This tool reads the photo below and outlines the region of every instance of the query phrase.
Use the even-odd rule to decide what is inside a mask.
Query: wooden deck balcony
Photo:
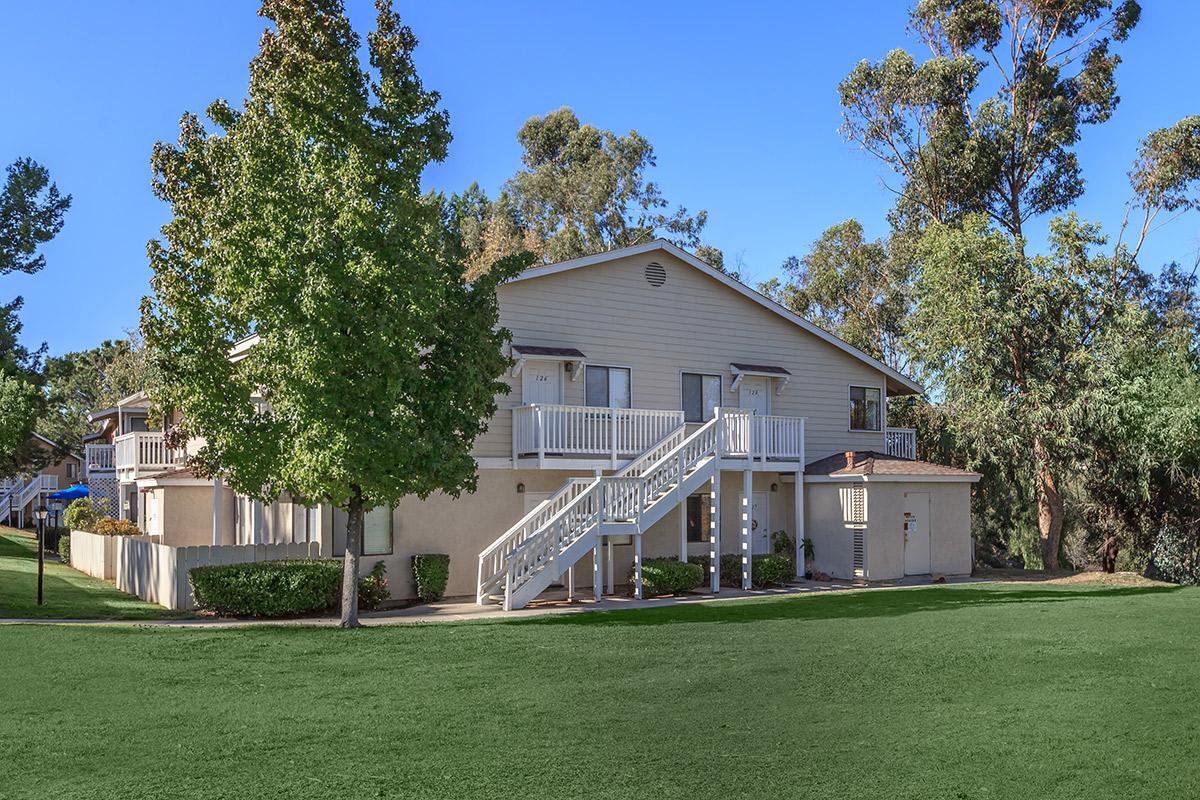
[[[115,438],[113,461],[118,479],[123,482],[131,481],[181,466],[184,460],[184,452],[166,447],[163,432],[134,432]]]
[[[681,442],[686,432],[683,411],[535,404],[513,408],[513,465],[519,467],[558,468],[600,466],[615,469],[672,436]],[[722,428],[721,458],[764,464],[769,461],[798,462],[804,459],[804,418],[754,414],[733,407],[719,411],[726,421]]]
[[[111,472],[115,470],[114,458],[115,454],[115,447],[111,444],[89,444],[85,446],[84,471],[85,476],[98,472]]]

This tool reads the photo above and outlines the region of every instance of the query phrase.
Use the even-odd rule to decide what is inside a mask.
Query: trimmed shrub
[[[100,516],[96,509],[92,498],[79,498],[69,504],[63,515],[63,524],[70,529],[91,532]]]
[[[690,591],[697,588],[704,582],[705,572],[700,565],[688,562],[682,562],[675,558],[657,558],[644,560],[642,568],[643,596],[668,595]],[[630,582],[633,581],[631,569]]]
[[[135,523],[129,520],[125,520],[115,519],[111,517],[102,517],[95,521],[91,532],[99,535],[112,536],[133,536],[142,534],[140,530]]]
[[[71,539],[69,530],[59,537],[57,545],[57,552],[62,562],[69,565],[70,563],[70,541]]]
[[[780,554],[753,555],[751,566],[751,574],[752,586],[756,588],[772,584],[784,583],[793,579],[795,575],[794,565],[791,557]],[[720,585],[728,587],[740,588],[742,571],[741,555],[734,553],[725,553],[720,558]],[[703,575],[708,576],[711,562],[708,555],[689,556],[688,562],[701,567]]]
[[[413,575],[416,593],[419,599],[425,602],[437,602],[443,598],[448,579],[450,557],[446,554],[417,554],[412,557]]]
[[[228,616],[275,617],[319,612],[335,607],[338,603],[343,565],[337,560],[292,560],[198,567],[188,571],[197,608]]]
[[[790,556],[776,553],[767,555],[757,555],[752,557],[752,582],[755,587],[776,584],[781,584],[793,580],[795,576],[794,559]]]
[[[57,552],[59,542],[64,535],[69,535],[68,529],[62,527],[48,526],[44,529],[43,538],[43,546],[46,551]]]
[[[390,596],[390,589],[385,575],[386,569],[383,561],[377,561],[369,574],[360,581],[358,602],[360,610],[371,611],[379,609]]]

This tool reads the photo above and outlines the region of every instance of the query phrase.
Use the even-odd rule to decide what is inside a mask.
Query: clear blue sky
[[[743,4],[614,2],[602,3],[399,2],[397,7],[422,42],[416,57],[426,85],[441,91],[455,137],[447,161],[428,170],[426,184],[453,192],[477,180],[491,193],[519,167],[515,132],[527,117],[570,104],[584,121],[622,132],[636,128],[654,144],[659,162],[653,174],[670,201],[710,212],[706,237],[753,282],[772,276],[785,256],[802,253],[826,226],[858,216],[873,234],[882,234],[891,196],[882,184],[886,171],[840,137],[836,84],[861,58],[878,58],[895,46],[919,47],[904,34],[907,3],[894,0],[872,2]],[[29,155],[49,167],[60,188],[75,197],[64,231],[45,251],[49,266],[39,275],[0,277],[0,301],[23,293],[26,343],[48,342],[53,354],[90,347],[135,325],[150,274],[144,248],[168,214],[150,192],[149,156],[155,140],[174,140],[182,111],[201,112],[214,97],[241,100],[262,27],[254,0],[146,0],[110,3],[5,0],[0,5],[6,31],[0,54],[0,162]],[[1146,0],[1142,23],[1121,50],[1126,62],[1117,73],[1122,101],[1112,122],[1087,130],[1080,154],[1088,191],[1078,211],[1114,232],[1128,193],[1126,173],[1141,135],[1200,110],[1194,39],[1200,28],[1200,4],[1191,0]],[[1177,260],[1192,266],[1200,248],[1200,215],[1192,215],[1158,232],[1142,254],[1147,267]],[[370,0],[349,0],[352,19],[362,34],[374,21]]]

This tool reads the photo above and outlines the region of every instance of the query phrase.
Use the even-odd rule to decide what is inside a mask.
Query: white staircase
[[[604,535],[640,535],[715,475],[719,452],[727,451],[726,412],[718,411],[715,417],[687,436],[683,424],[612,476],[572,479],[560,490],[529,513],[480,554],[477,595],[479,605],[491,600],[502,601],[506,611],[523,607],[560,578],[577,561],[599,545]]]
[[[10,480],[0,486],[0,524],[13,525],[15,517],[17,527],[24,527],[24,511],[31,502],[43,499],[43,496],[58,489],[58,479],[56,475],[46,475],[36,474],[26,479]]]

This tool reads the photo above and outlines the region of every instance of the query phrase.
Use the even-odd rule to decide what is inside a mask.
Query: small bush
[[[140,530],[135,523],[129,520],[125,520],[115,519],[111,517],[102,517],[95,521],[94,525],[90,531],[96,534],[108,536],[133,536],[142,534]]]
[[[70,533],[68,531],[59,538],[57,545],[57,552],[62,562],[69,565],[70,563]]]
[[[449,575],[449,554],[417,554],[412,557],[413,575],[416,593],[419,599],[425,602],[437,602],[443,598]]]
[[[62,537],[70,532],[65,528],[53,526],[48,526],[44,529],[43,536],[43,546],[46,551],[57,552],[59,543]]]
[[[1155,541],[1146,573],[1148,577],[1182,585],[1194,585],[1200,582],[1200,569],[1198,569],[1198,554],[1194,537],[1177,527],[1168,525],[1159,531]]]
[[[643,596],[668,595],[690,591],[698,587],[704,582],[705,572],[701,566],[688,562],[681,562],[675,558],[656,558],[643,561],[642,569]],[[632,584],[632,569],[630,580]]]
[[[782,584],[795,579],[795,566],[792,556],[778,554],[757,555],[752,558],[752,580],[755,587],[775,584]]]
[[[63,518],[64,525],[70,529],[91,532],[100,516],[92,498],[79,498],[70,503],[64,513]]]
[[[793,579],[795,575],[793,559],[789,556],[781,554],[770,554],[752,556],[751,571],[752,588],[760,588],[767,585],[784,583]],[[720,560],[720,585],[735,588],[741,588],[742,572],[741,555],[734,553],[724,553]],[[709,574],[711,561],[708,555],[689,556],[688,562],[701,567],[704,576]]]
[[[786,530],[778,530],[771,533],[772,553],[782,555],[794,555],[796,547],[795,537]]]
[[[390,590],[385,574],[386,569],[383,561],[377,561],[370,573],[361,580],[359,590],[359,610],[371,611],[379,609],[390,596]]]

